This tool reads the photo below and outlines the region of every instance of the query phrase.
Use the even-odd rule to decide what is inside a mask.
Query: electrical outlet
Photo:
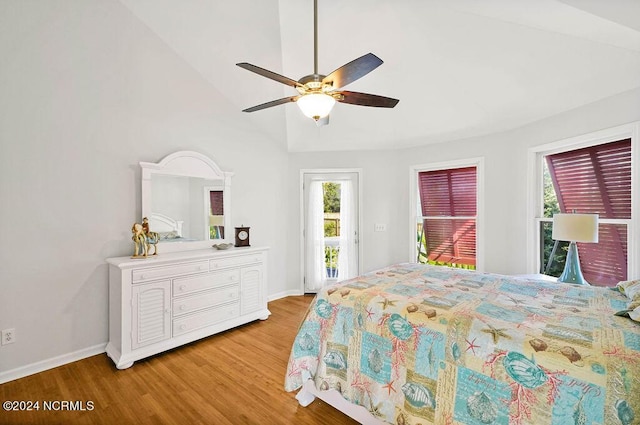
[[[1,331],[1,345],[6,345],[14,343],[16,340],[16,333],[15,328],[10,328],[12,329],[6,329]]]

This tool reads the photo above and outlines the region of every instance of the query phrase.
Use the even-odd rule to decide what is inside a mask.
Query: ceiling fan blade
[[[368,53],[350,62],[335,70],[323,79],[323,83],[332,85],[334,89],[338,89],[351,83],[364,76],[382,64],[382,60],[372,53]]]
[[[376,95],[364,93],[347,91],[340,91],[341,96],[336,100],[340,102],[349,104],[373,107],[391,108],[395,107],[399,100],[392,98]]]
[[[295,88],[303,85],[294,80],[276,73],[254,65],[244,62],[238,63],[236,65],[247,70],[258,74],[265,77]]]
[[[244,109],[243,112],[252,112],[283,104],[291,102],[295,102],[298,98],[300,96],[290,96],[292,97],[288,97],[272,101],[258,105],[255,106],[250,108]]]

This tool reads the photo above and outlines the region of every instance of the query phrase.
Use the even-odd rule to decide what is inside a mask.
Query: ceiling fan
[[[252,112],[295,101],[307,117],[314,119],[319,126],[328,124],[330,112],[336,101],[349,104],[373,107],[393,108],[400,100],[382,96],[364,93],[340,90],[345,86],[364,76],[382,64],[382,60],[372,53],[368,53],[350,62],[335,70],[326,76],[318,73],[318,45],[317,0],[314,0],[314,73],[301,78],[297,81],[246,62],[238,63],[236,65],[247,70],[289,86],[293,87],[298,91],[297,95],[283,98],[265,103],[243,110],[243,112]]]

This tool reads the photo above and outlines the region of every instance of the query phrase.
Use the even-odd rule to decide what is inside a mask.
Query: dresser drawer
[[[208,272],[208,261],[200,261],[198,262],[187,263],[168,266],[163,266],[150,268],[136,269],[132,270],[132,282],[135,283],[157,279],[188,275],[197,273]]]
[[[174,279],[172,295],[177,296],[214,288],[226,285],[237,283],[240,281],[240,270],[230,270],[225,272],[211,273],[204,275],[180,279]]]
[[[230,267],[238,266],[250,264],[263,263],[263,253],[256,253],[254,254],[214,259],[210,259],[210,266],[211,270],[215,270],[222,269]]]
[[[227,320],[239,317],[240,313],[240,307],[238,302],[234,302],[234,303],[222,305],[214,308],[202,311],[183,317],[173,320],[173,337],[178,336],[191,331],[218,323]]]
[[[238,301],[240,292],[239,285],[227,286],[193,295],[186,296],[173,299],[172,306],[173,316],[178,316],[208,307],[211,307],[228,302]]]

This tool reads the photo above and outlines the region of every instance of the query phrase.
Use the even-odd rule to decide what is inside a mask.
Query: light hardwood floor
[[[254,322],[243,326],[137,362],[129,369],[118,371],[105,353],[34,375],[0,385],[0,400],[40,401],[40,410],[29,412],[7,412],[0,409],[0,424],[115,424],[209,424],[222,425],[253,424],[355,424],[357,423],[318,399],[305,408],[299,406],[292,393],[285,392],[283,386],[290,349],[300,323],[312,298],[308,295],[280,299],[268,304],[272,314],[268,320]],[[94,410],[78,411],[43,411],[43,401],[92,401]]]

